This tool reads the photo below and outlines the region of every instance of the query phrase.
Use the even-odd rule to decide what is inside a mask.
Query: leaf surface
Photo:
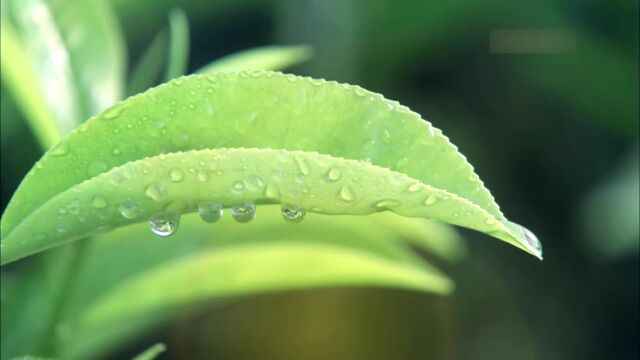
[[[303,206],[309,210],[332,214],[364,214],[386,209],[408,216],[425,216],[485,232],[539,256],[539,243],[530,232],[506,220],[490,194],[466,160],[440,131],[403,106],[358,87],[270,72],[252,71],[181,78],[120,103],[85,124],[43,157],[21,184],[2,220],[3,262],[85,235],[95,227],[96,221],[81,221],[60,209],[61,205],[78,197],[85,211],[89,196],[97,196],[96,189],[103,188],[110,204],[109,225],[113,226],[146,219],[137,216],[132,220],[118,215],[114,209],[135,203],[148,215],[161,210],[178,212],[194,208],[197,201],[215,200],[229,207],[245,199],[263,203],[269,199],[262,188],[259,192],[235,192],[231,186],[243,176],[260,176],[265,187],[279,171],[277,167],[259,163],[254,156],[264,156],[260,161],[273,161],[279,156],[268,148],[304,151],[300,153],[282,152],[295,160],[287,166],[298,165],[297,177],[282,180],[288,185],[281,189],[277,200]],[[179,168],[184,174],[215,170],[199,165],[227,153],[234,161],[223,161],[232,176],[222,176],[215,179],[216,198],[207,198],[178,186],[171,193],[189,196],[180,200],[185,205],[172,208],[145,195],[148,184],[168,179],[168,173],[157,173],[164,157],[183,157],[194,168]],[[369,183],[357,174],[320,188],[322,198],[306,197],[303,189],[312,187],[306,181],[320,181],[330,175],[315,173],[306,180],[311,165],[298,162],[298,157],[311,162],[324,161],[342,168],[345,174],[362,171],[370,176]],[[376,176],[401,179],[402,186],[377,185],[385,188],[376,193],[369,193]],[[373,201],[382,201],[381,194],[399,197],[402,190],[403,206],[374,206]],[[48,222],[69,228],[33,235],[33,224],[43,225]],[[121,189],[111,196],[114,175],[130,180],[130,190]],[[440,198],[429,200],[406,189],[410,182]],[[194,151],[185,156],[178,151],[243,147],[257,148],[252,150]],[[62,217],[46,220],[42,215],[54,211]],[[427,210],[441,208],[444,203],[447,212]],[[346,205],[340,205],[340,197],[349,199]],[[216,174],[206,173],[207,181]],[[95,177],[110,170],[112,174]]]

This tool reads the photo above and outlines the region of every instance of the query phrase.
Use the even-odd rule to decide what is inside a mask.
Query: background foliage
[[[111,0],[123,28],[132,64],[165,27],[170,9],[181,6],[189,20],[191,56],[186,67],[193,72],[215,59],[247,48],[271,44],[310,44],[316,53],[310,61],[291,69],[296,73],[357,84],[400,101],[442,129],[467,156],[507,214],[528,224],[543,241],[546,256],[543,263],[479,234],[463,231],[472,256],[445,268],[456,283],[456,292],[447,297],[403,291],[344,288],[297,291],[250,297],[187,313],[177,320],[110,356],[120,358],[137,354],[160,340],[167,344],[166,357],[267,358],[414,358],[535,359],[638,358],[638,334],[638,3],[634,1],[448,1],[381,1],[336,0],[320,1],[141,1]],[[2,91],[2,203],[3,209],[24,174],[42,154],[24,121],[6,121],[20,113]],[[489,51],[490,30],[504,28],[558,28],[576,31],[576,53],[556,54],[494,54]]]

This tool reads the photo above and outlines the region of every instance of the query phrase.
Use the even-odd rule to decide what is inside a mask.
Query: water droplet
[[[114,155],[118,155],[122,152],[121,151],[118,146],[115,146],[112,151],[112,154]]]
[[[428,195],[424,202],[424,204],[429,206],[434,204],[438,202],[439,200],[438,196],[434,194],[429,194],[431,195]]]
[[[353,191],[349,186],[345,185],[340,188],[339,195],[340,198],[345,201],[351,201],[355,200],[356,197]]]
[[[165,197],[166,193],[165,189],[163,184],[159,182],[153,182],[147,186],[145,190],[145,194],[150,198],[155,201],[159,201],[163,199]]]
[[[202,203],[198,204],[198,213],[201,219],[206,222],[213,223],[219,220],[223,215],[223,210],[221,205],[217,203],[211,202]]]
[[[121,106],[117,105],[107,110],[103,115],[103,119],[108,120],[113,119],[119,116],[122,111],[124,107],[125,106]]]
[[[170,236],[176,232],[179,226],[180,220],[180,214],[176,213],[164,213],[153,216],[149,221],[151,231],[155,234],[159,236],[165,237]]]
[[[57,225],[56,230],[59,233],[65,233],[67,231],[67,227],[66,223],[62,222]]]
[[[328,179],[331,181],[336,181],[340,179],[342,175],[342,172],[337,168],[332,168],[330,169],[329,169],[326,175],[327,179]]]
[[[245,204],[233,206],[231,212],[232,212],[232,216],[237,222],[244,223],[248,222],[254,219],[256,214],[256,209],[255,204],[250,202],[246,202]]]
[[[247,187],[252,190],[259,190],[263,189],[265,185],[261,177],[254,175],[247,177],[245,181]]]
[[[306,160],[299,157],[295,157],[295,160],[301,173],[306,176],[309,174],[310,170],[308,165],[306,162]]]
[[[492,218],[487,218],[485,221],[486,224],[488,225],[492,225],[496,224],[496,221]]]
[[[374,205],[374,207],[379,208],[388,208],[395,207],[401,205],[401,204],[399,201],[391,199],[387,199],[376,202]]]
[[[184,175],[183,171],[177,168],[173,168],[175,169],[171,169],[169,175],[172,181],[175,182],[179,182],[183,181],[184,177]]]
[[[142,212],[139,206],[135,203],[131,201],[125,201],[119,206],[119,210],[122,216],[127,219],[134,219],[138,217],[141,213]]]
[[[410,192],[418,192],[422,187],[420,183],[416,182],[417,183],[410,184],[407,189]]]
[[[203,170],[200,170],[197,175],[198,179],[202,182],[207,182],[209,178],[208,174]]]
[[[268,198],[276,198],[280,195],[279,191],[275,186],[271,185],[267,185],[264,195]]]
[[[55,156],[62,156],[67,154],[68,152],[68,146],[66,142],[60,142],[62,143],[58,143],[51,151],[51,154]]]
[[[301,207],[293,205],[283,204],[281,208],[281,213],[283,218],[287,221],[293,223],[297,223],[301,222],[304,218],[306,213]]]

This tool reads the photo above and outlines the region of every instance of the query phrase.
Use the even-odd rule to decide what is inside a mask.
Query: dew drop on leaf
[[[340,190],[338,194],[341,199],[345,201],[351,201],[355,200],[356,197],[354,192],[353,191],[349,186],[345,185],[340,188]]]
[[[150,228],[153,233],[159,236],[165,237],[170,236],[176,232],[179,226],[180,220],[180,214],[176,213],[164,213],[153,216],[149,221]]]
[[[275,186],[271,185],[267,185],[264,195],[268,198],[276,198],[280,195],[279,191]]]
[[[183,181],[184,177],[184,175],[183,171],[177,168],[175,168],[170,170],[169,175],[172,181],[175,182],[179,182]]]
[[[62,142],[57,145],[51,150],[51,154],[55,156],[62,156],[67,154],[68,152],[68,146],[66,142]]]
[[[425,199],[424,204],[429,206],[434,204],[438,202],[439,200],[438,196],[434,194],[431,194]]]
[[[202,182],[207,182],[209,178],[208,174],[203,170],[200,170],[197,175],[198,179]]]
[[[150,198],[155,201],[159,201],[163,199],[166,195],[166,192],[163,184],[159,182],[154,182],[150,184],[145,188],[145,194]]]
[[[211,202],[206,202],[198,204],[198,213],[201,219],[208,223],[213,223],[218,221],[223,215],[223,210],[221,205],[217,203]]]
[[[415,193],[413,192],[418,192],[421,188],[421,184],[417,182],[416,183],[410,184],[407,189],[410,192]]]
[[[283,204],[281,208],[281,214],[284,219],[289,222],[293,223],[297,223],[301,222],[304,218],[306,213],[301,207],[293,205]]]
[[[139,206],[135,203],[131,201],[126,201],[119,205],[119,210],[122,216],[127,219],[134,219],[140,215],[141,214],[141,210]]]
[[[384,199],[386,200],[381,200],[375,203],[374,206],[374,207],[379,208],[388,208],[395,207],[401,205],[401,204],[399,201],[391,199]]]
[[[334,181],[336,181],[340,179],[342,175],[341,171],[337,168],[332,168],[330,169],[329,169],[326,175],[327,179],[333,182]]]
[[[231,212],[232,212],[232,216],[237,222],[241,223],[245,223],[250,221],[254,219],[256,215],[256,205],[250,202],[246,202],[245,204],[233,206]]]

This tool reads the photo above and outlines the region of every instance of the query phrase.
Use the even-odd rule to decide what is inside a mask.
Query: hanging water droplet
[[[523,226],[509,221],[504,222],[516,235],[520,243],[525,246],[528,251],[541,260],[543,259],[542,245],[541,243],[535,234]],[[523,237],[518,237],[519,233],[523,235]]]
[[[179,182],[183,181],[184,177],[184,175],[183,171],[177,168],[173,168],[175,169],[171,169],[169,175],[172,181],[175,182]]]
[[[150,228],[153,233],[159,236],[165,237],[170,236],[176,232],[179,226],[180,220],[180,213],[163,213],[154,216],[149,220]]]
[[[245,204],[233,206],[231,212],[232,212],[232,216],[237,222],[241,223],[245,223],[250,221],[254,219],[256,214],[256,209],[255,204],[250,202],[246,202]]]
[[[418,192],[422,187],[420,183],[416,182],[417,183],[410,184],[407,189],[410,192]]]
[[[296,162],[301,173],[305,176],[306,176],[309,174],[310,170],[308,165],[306,162],[306,160],[296,156],[295,159]]]
[[[68,152],[68,144],[65,142],[60,142],[62,143],[58,143],[51,151],[51,154],[55,156],[62,156],[67,154]]]
[[[145,190],[145,194],[150,198],[155,201],[159,201],[163,199],[165,197],[166,193],[165,189],[163,184],[159,182],[153,182],[147,186]]]
[[[399,201],[391,199],[384,199],[374,203],[374,207],[383,209],[388,208],[395,207],[401,205],[401,203]]]
[[[284,219],[289,222],[293,223],[297,223],[301,222],[304,218],[306,213],[301,207],[287,204],[283,204],[281,207],[281,214]]]
[[[434,194],[429,194],[431,195],[428,195],[424,202],[424,204],[429,206],[434,204],[438,202],[439,200],[438,196]]]
[[[331,181],[336,181],[340,179],[342,175],[342,172],[337,168],[333,168],[329,169],[326,175],[327,179]]]
[[[125,201],[119,206],[119,210],[122,216],[127,219],[134,219],[138,217],[141,213],[142,212],[139,206],[135,203],[131,201]]]
[[[345,185],[340,188],[339,194],[338,194],[341,199],[345,201],[351,201],[355,200],[356,197],[353,191],[349,186]]]
[[[213,223],[219,220],[223,215],[223,210],[221,205],[217,203],[211,202],[202,203],[198,204],[198,213],[201,219],[206,222]]]

